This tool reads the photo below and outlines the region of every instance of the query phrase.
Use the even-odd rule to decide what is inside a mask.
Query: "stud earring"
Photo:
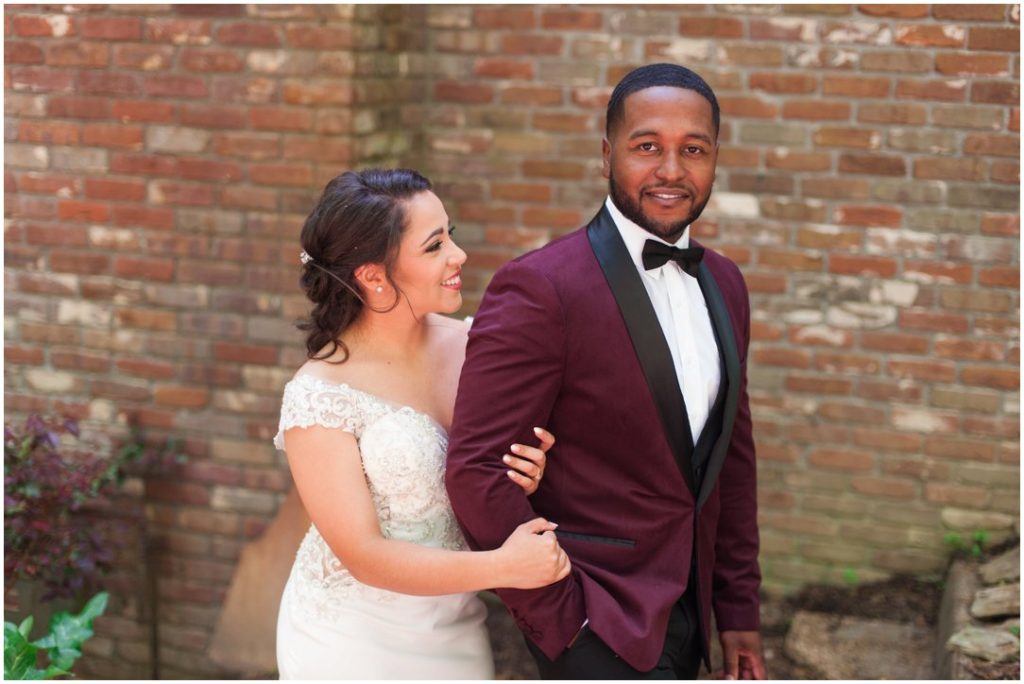
[[[382,293],[384,288],[381,286],[377,286],[375,290],[378,293]]]

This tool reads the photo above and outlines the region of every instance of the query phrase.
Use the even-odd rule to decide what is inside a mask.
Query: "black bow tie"
[[[682,249],[676,248],[654,240],[646,240],[642,252],[642,260],[645,270],[652,270],[660,267],[670,260],[674,261],[690,276],[696,277],[698,272],[700,262],[704,254],[704,247],[693,247]]]

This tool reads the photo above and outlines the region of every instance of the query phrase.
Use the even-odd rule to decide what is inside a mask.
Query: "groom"
[[[610,196],[588,226],[503,266],[493,277],[470,332],[449,446],[446,483],[455,513],[472,548],[496,548],[518,524],[540,514],[559,524],[556,535],[573,562],[572,575],[541,590],[498,590],[525,636],[543,678],[696,678],[701,660],[709,667],[710,615],[715,615],[728,678],[765,678],[759,630],[759,583],[755,458],[746,381],[750,313],[746,287],[736,264],[690,239],[689,230],[711,196],[718,150],[719,108],[713,91],[699,75],[678,65],[656,64],[635,69],[618,84],[609,100],[602,162]],[[532,426],[547,426],[558,438],[538,490],[530,499],[504,473],[504,445],[530,439]]]

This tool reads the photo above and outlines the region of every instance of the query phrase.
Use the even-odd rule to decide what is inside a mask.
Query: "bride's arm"
[[[401,593],[416,595],[436,595],[477,591],[489,588],[535,588],[555,582],[569,573],[569,561],[554,537],[554,525],[538,518],[520,526],[499,549],[483,552],[449,551],[383,537],[361,463],[357,442],[352,434],[339,430],[314,426],[306,428],[290,428],[284,435],[289,464],[295,484],[309,516],[330,548],[356,579],[365,584]]]

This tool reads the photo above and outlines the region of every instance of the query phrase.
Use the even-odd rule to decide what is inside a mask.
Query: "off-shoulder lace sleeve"
[[[351,433],[358,438],[362,431],[364,420],[361,396],[346,385],[330,383],[304,374],[293,379],[285,387],[283,397],[278,431],[274,439],[274,444],[277,449],[284,450],[283,433],[293,427],[308,427],[314,425],[330,428],[337,428]]]

